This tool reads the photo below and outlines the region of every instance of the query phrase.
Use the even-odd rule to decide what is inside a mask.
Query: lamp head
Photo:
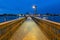
[[[36,9],[36,6],[34,5],[31,7],[34,9]]]

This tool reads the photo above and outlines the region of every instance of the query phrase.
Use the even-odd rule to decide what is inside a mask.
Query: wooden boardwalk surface
[[[14,34],[11,38],[10,40],[48,40],[48,39],[43,33],[36,23],[29,17],[28,18],[20,27]]]

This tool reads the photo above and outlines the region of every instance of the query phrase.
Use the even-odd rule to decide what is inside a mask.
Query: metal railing
[[[39,26],[45,35],[51,40],[60,40],[60,23],[55,22],[47,20],[45,20],[37,18],[32,17],[32,18]]]
[[[9,39],[16,30],[17,29],[19,28],[22,23],[26,20],[26,18],[22,18],[20,19],[14,20],[2,23],[0,23],[0,40],[9,40]]]

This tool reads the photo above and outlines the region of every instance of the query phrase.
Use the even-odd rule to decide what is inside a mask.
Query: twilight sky
[[[21,13],[32,12],[33,14],[34,10],[32,9],[32,5],[36,5],[38,8],[37,9],[38,11],[36,12],[40,13],[44,13],[42,14],[47,13],[52,13],[59,14],[60,12],[60,0],[0,0],[0,14],[7,13],[16,13],[14,14]]]

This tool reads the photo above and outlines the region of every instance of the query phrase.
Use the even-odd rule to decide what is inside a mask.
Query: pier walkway
[[[47,38],[43,33],[35,22],[29,17],[27,19],[19,28],[14,34],[11,39],[12,40],[49,40]]]
[[[55,22],[48,20],[42,19],[35,17],[26,17],[28,18],[24,17],[23,18],[19,18],[11,21],[0,23],[0,40],[60,40],[60,23]]]

